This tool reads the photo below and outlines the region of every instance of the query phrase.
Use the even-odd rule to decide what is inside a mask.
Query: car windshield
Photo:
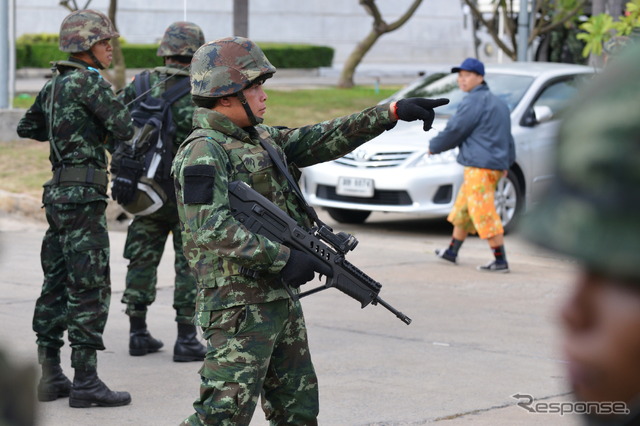
[[[435,110],[438,115],[451,115],[455,113],[459,104],[465,95],[459,88],[457,84],[457,74],[454,73],[450,74],[436,73],[410,85],[393,95],[389,100],[396,100],[409,97],[444,98],[450,99],[450,103]],[[485,80],[494,94],[505,101],[511,111],[513,110],[522,97],[534,78],[530,76],[496,73],[486,73]]]

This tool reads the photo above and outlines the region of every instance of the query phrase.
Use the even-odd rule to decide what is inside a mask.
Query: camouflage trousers
[[[111,297],[109,255],[109,240],[105,215],[106,201],[97,201],[84,204],[49,204],[45,206],[47,219],[49,226],[43,239],[41,251],[41,261],[44,277],[41,293],[36,302],[32,328],[36,332],[40,364],[47,360],[59,363],[59,349],[64,345],[63,334],[66,329],[72,350],[71,361],[72,367],[78,369],[96,368],[97,364],[96,350],[104,350],[102,335],[106,324]]]
[[[319,408],[317,379],[310,356],[305,323],[300,303],[284,299],[268,303],[233,307],[225,310],[212,312],[209,326],[204,329],[204,336],[208,342],[208,352],[200,372],[201,377],[200,396],[193,404],[196,412],[184,421],[181,425],[249,425],[259,398],[262,395],[262,407],[271,425],[316,425]]]
[[[144,317],[146,313],[146,308],[153,303],[156,297],[157,272],[169,233],[173,238],[175,282],[173,306],[176,312],[176,322],[186,324],[192,324],[195,310],[195,302],[197,293],[196,282],[191,274],[187,260],[183,252],[180,225],[176,203],[168,200],[165,205],[155,213],[145,216],[136,216],[128,228],[124,252],[124,256],[129,262],[126,278],[126,287],[121,302],[127,304],[126,313],[130,316]]]

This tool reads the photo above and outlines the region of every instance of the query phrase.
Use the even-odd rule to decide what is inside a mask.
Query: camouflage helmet
[[[90,50],[93,45],[99,41],[120,37],[113,25],[107,16],[100,12],[90,9],[74,11],[64,19],[61,25],[59,37],[59,48],[62,52],[77,53]]]
[[[202,46],[196,51],[191,64],[191,94],[196,96],[216,98],[232,95],[242,91],[257,80],[269,78],[276,72],[276,68],[270,63],[259,46],[250,40],[242,37],[228,37],[212,41]]]
[[[157,56],[165,57],[166,56],[193,56],[197,49],[204,44],[205,41],[202,29],[197,25],[190,22],[180,21],[172,24],[167,28],[157,52]]]
[[[133,215],[140,216],[145,216],[153,213],[160,209],[167,201],[167,195],[160,185],[153,177],[141,176],[138,181],[137,186],[137,190],[132,201],[122,207],[127,212]]]
[[[640,44],[635,43],[624,50],[581,94],[567,114],[559,130],[555,171],[555,178],[546,197],[524,220],[522,231],[531,241],[581,261],[586,268],[611,277],[629,279],[640,284],[640,221],[637,216],[640,209],[640,95]]]

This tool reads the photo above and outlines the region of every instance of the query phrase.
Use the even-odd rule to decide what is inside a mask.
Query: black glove
[[[138,180],[142,172],[142,166],[139,162],[129,159],[123,158],[119,166],[117,174],[114,176],[111,191],[112,198],[117,201],[121,205],[127,205],[133,201],[136,192]]]
[[[298,288],[314,278],[316,272],[329,276],[331,275],[331,268],[313,257],[301,251],[295,249],[291,249],[289,258],[285,266],[281,271],[281,275],[284,282],[291,287]]]
[[[419,98],[407,98],[396,102],[396,113],[399,119],[405,121],[413,121],[419,119],[424,122],[423,130],[427,132],[430,128],[436,115],[432,109],[449,103],[449,99],[443,98],[435,99]]]

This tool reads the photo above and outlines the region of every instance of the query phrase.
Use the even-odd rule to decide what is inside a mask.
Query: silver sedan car
[[[345,156],[334,161],[318,164],[304,169],[301,182],[305,196],[310,204],[325,208],[334,220],[344,223],[363,223],[373,211],[409,213],[433,218],[446,216],[451,209],[463,178],[463,167],[456,162],[457,149],[435,155],[428,155],[429,140],[445,127],[449,117],[454,114],[460,101],[466,95],[457,86],[457,74],[441,73],[427,76],[401,90],[382,102],[387,102],[408,97],[449,98],[450,104],[437,108],[433,129],[426,133],[422,129],[423,122],[399,122],[393,130],[384,133]],[[561,111],[570,103],[583,81],[591,77],[596,70],[587,66],[537,62],[487,65],[485,79],[491,91],[507,103],[511,111],[512,132],[516,148],[516,161],[506,177],[499,182],[495,199],[496,205],[506,230],[512,229],[515,219],[525,206],[534,204],[551,180],[553,148]]]

